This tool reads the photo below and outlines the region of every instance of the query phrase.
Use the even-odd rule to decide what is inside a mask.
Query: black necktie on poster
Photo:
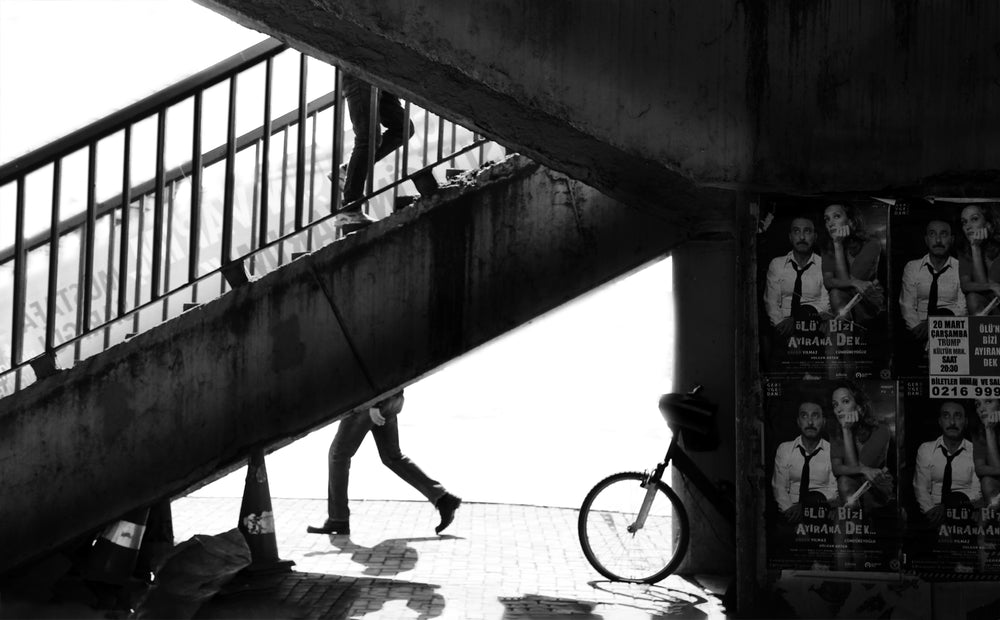
[[[801,471],[801,477],[800,481],[798,502],[800,506],[803,505],[809,490],[810,472],[809,462],[819,451],[819,447],[811,453],[807,454],[804,448],[800,445],[798,448],[803,457],[804,461]]]
[[[949,493],[951,493],[952,477],[952,460],[965,450],[963,446],[953,453],[949,455],[947,449],[942,444],[941,449],[946,459],[946,463],[944,471],[941,492],[941,499],[942,504]]]
[[[799,314],[801,305],[802,289],[802,273],[812,265],[811,261],[801,268],[792,260],[792,266],[796,273],[796,277],[793,289],[791,305],[791,316],[794,318],[800,315]]]
[[[937,310],[938,296],[938,280],[939,276],[950,268],[949,264],[939,271],[935,272],[933,268],[930,264],[926,264],[927,267],[932,277],[928,298],[927,312],[927,316],[934,316]]]

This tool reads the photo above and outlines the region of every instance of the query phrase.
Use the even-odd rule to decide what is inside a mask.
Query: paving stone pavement
[[[576,537],[576,509],[463,502],[454,523],[440,537],[433,532],[439,516],[431,503],[421,501],[369,500],[351,502],[351,536],[330,536],[305,533],[307,524],[322,525],[326,506],[324,499],[272,499],[279,557],[296,562],[291,572],[261,579],[256,586],[221,593],[199,611],[198,618],[457,619],[461,620],[568,619],[726,618],[718,596],[726,585],[723,579],[701,576],[686,578],[673,575],[655,586],[618,584],[605,581],[587,564]],[[174,535],[178,544],[196,534],[217,534],[236,527],[241,499],[186,497],[173,502]]]

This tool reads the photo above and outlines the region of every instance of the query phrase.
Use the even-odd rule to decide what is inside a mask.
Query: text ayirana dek
[[[985,526],[979,525],[948,525],[942,524],[938,530],[938,535],[943,537],[968,536],[1000,536],[1000,526],[990,524]]]
[[[835,346],[862,346],[867,343],[862,335],[854,333],[856,325],[854,322],[834,319],[824,321],[818,320],[796,321],[795,326],[798,332],[811,332],[811,335],[799,336],[792,336],[789,341],[789,348]]]
[[[833,523],[813,524],[799,523],[796,528],[796,535],[837,534],[853,535],[856,534],[868,534],[873,535],[878,533],[867,524],[860,523],[848,520],[841,523]]]

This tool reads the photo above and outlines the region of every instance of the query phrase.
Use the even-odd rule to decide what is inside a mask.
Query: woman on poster
[[[831,431],[831,460],[833,472],[837,477],[838,489],[842,501],[847,508],[863,507],[866,511],[883,507],[894,499],[893,479],[887,468],[889,447],[892,436],[890,429],[878,420],[868,396],[850,380],[842,380],[835,383],[830,396],[835,420],[834,427]]]
[[[1000,244],[998,237],[997,218],[993,208],[979,204],[971,204],[962,210],[960,219],[964,240],[963,247],[959,255],[959,270],[962,289],[965,294],[969,315],[1000,314]]]
[[[822,265],[825,286],[828,290],[831,308],[836,317],[843,320],[850,320],[862,324],[870,323],[885,307],[884,288],[878,283],[877,276],[882,249],[879,239],[870,236],[856,207],[842,204],[830,204],[824,211],[824,222],[827,235],[823,242]]]
[[[1000,399],[994,398],[976,399],[975,406],[981,425],[973,435],[973,455],[976,473],[980,480],[982,495],[986,503],[995,510],[1000,508],[1000,439],[997,435],[1000,430]]]

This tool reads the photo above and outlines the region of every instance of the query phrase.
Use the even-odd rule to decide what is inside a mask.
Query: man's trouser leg
[[[362,197],[367,176],[368,156],[369,152],[370,116],[371,109],[370,100],[370,88],[352,87],[346,98],[349,116],[353,127],[354,135],[354,146],[349,159],[343,196],[343,201],[345,205],[355,201]]]
[[[372,431],[381,459],[384,465],[434,503],[447,492],[441,484],[427,476],[415,463],[402,453],[399,446],[397,417],[393,416],[388,418],[384,426],[373,426]]]
[[[329,450],[328,505],[328,518],[333,521],[348,521],[350,514],[348,503],[349,472],[352,458],[356,453],[367,433],[373,427],[368,413],[356,413],[341,420],[337,432]]]

